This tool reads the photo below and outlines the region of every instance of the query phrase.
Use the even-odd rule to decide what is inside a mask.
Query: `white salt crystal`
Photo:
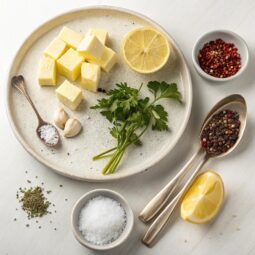
[[[38,131],[41,139],[44,140],[46,144],[55,145],[58,143],[59,137],[59,136],[55,127],[50,124],[45,124],[40,127]]]
[[[102,196],[98,196],[88,201],[82,209],[79,216],[79,224],[78,222],[79,229],[86,240],[91,243],[97,245],[103,245],[108,244],[112,242],[118,238],[122,233],[126,225],[126,213],[124,209],[121,204],[114,200],[108,197]]]

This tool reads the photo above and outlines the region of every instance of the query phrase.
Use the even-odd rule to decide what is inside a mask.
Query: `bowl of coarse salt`
[[[130,235],[132,231],[134,223],[134,218],[132,210],[125,199],[119,194],[113,191],[105,189],[96,189],[85,194],[76,202],[73,208],[71,216],[71,224],[73,233],[78,242],[90,249],[100,251],[110,250],[118,246],[126,241]]]

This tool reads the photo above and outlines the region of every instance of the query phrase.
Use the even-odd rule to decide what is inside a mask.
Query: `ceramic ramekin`
[[[118,193],[111,190],[103,189],[97,189],[89,192],[83,195],[75,204],[72,211],[71,216],[71,225],[73,233],[78,242],[84,246],[92,250],[99,251],[104,251],[112,249],[120,245],[126,241],[130,235],[132,231],[134,223],[134,218],[132,210],[125,199]],[[119,238],[109,244],[105,245],[95,245],[87,241],[83,236],[79,229],[78,224],[80,212],[86,203],[91,199],[100,195],[111,198],[119,202],[124,209],[126,213],[127,221],[125,228]]]
[[[216,82],[223,82],[232,80],[238,77],[244,72],[247,67],[249,60],[249,52],[248,47],[245,41],[237,34],[231,31],[227,30],[216,30],[208,32],[200,37],[195,44],[192,51],[192,57],[193,63],[195,68],[199,74],[199,75],[208,80]],[[210,41],[214,40],[219,39],[219,38],[224,40],[225,42],[232,43],[238,48],[238,51],[241,57],[241,67],[239,71],[234,75],[226,78],[220,78],[214,77],[208,74],[202,70],[200,66],[198,61],[198,57],[199,51],[203,48],[204,44]]]

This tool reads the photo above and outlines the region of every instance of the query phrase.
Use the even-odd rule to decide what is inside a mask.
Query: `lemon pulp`
[[[168,59],[170,54],[170,50],[169,43],[166,37],[160,32],[150,27],[144,27],[140,28],[137,28],[129,32],[125,37],[122,43],[122,51],[124,59],[130,68],[140,73],[152,73],[157,71],[163,67],[166,63]]]
[[[194,223],[198,224],[205,223],[209,221],[216,216],[223,202],[224,198],[224,186],[221,177],[216,173],[212,171],[208,171],[198,176],[184,197],[181,206],[181,217],[185,220]]]

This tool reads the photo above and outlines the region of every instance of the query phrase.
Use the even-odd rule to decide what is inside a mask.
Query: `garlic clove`
[[[73,137],[77,135],[78,135],[78,134],[81,130],[82,126],[80,122],[80,121],[76,120],[78,119],[71,118],[69,119],[68,119],[65,125],[64,132],[64,136],[67,137]]]
[[[54,122],[58,128],[59,127],[60,129],[64,129],[66,123],[69,118],[68,114],[66,112],[63,107],[59,107],[56,111],[54,115]]]

